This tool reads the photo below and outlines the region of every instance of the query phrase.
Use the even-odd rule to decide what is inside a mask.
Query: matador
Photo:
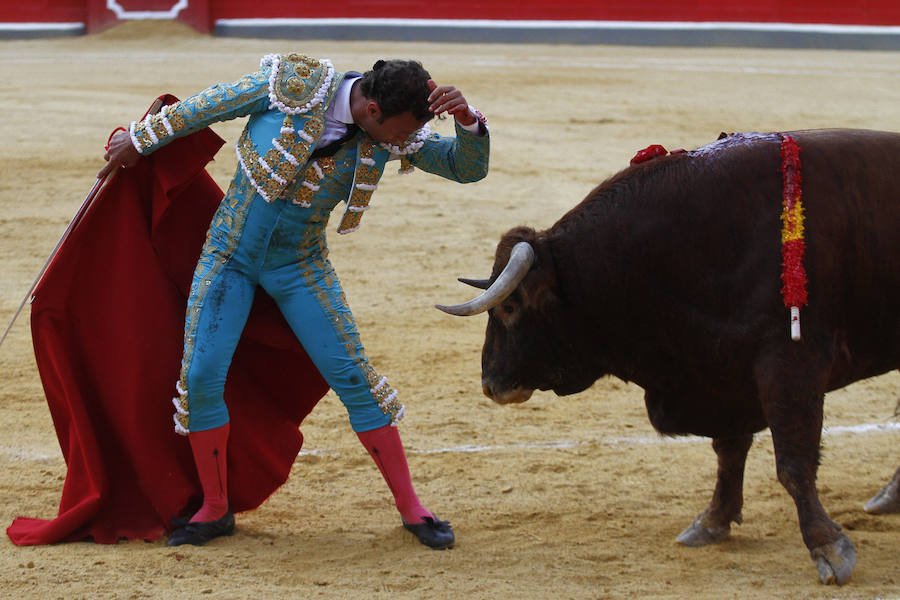
[[[228,505],[227,470],[228,411],[224,398],[225,380],[257,287],[263,288],[273,299],[314,364],[347,409],[352,428],[375,461],[393,495],[404,526],[431,548],[448,548],[456,541],[451,526],[423,507],[413,488],[403,446],[395,425],[406,412],[391,384],[371,366],[339,281],[328,257],[325,232],[331,212],[342,200],[346,205],[336,229],[340,234],[357,230],[388,161],[399,160],[401,172],[417,168],[463,184],[483,179],[488,172],[489,138],[486,121],[454,86],[438,86],[419,62],[403,60],[379,61],[366,73],[336,72],[330,61],[294,53],[264,56],[257,71],[228,84],[218,84],[137,121],[112,137],[101,178],[117,168],[126,168],[171,141],[221,121],[250,117],[236,145],[238,169],[212,221],[194,274],[186,315],[182,365],[173,402],[175,430],[189,439],[204,495],[203,505],[191,518],[177,521],[167,544],[199,544],[234,532],[234,516]],[[453,115],[457,135],[450,137],[430,132],[428,121],[444,113]]]

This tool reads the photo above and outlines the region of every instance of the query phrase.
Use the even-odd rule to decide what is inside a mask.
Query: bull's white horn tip
[[[433,306],[444,313],[456,316],[471,316],[476,313],[467,304],[461,305],[449,306],[437,304]]]

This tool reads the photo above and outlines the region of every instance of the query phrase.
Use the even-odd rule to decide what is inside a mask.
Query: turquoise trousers
[[[184,354],[178,389],[176,427],[181,433],[213,429],[229,422],[224,397],[225,383],[231,360],[245,324],[258,286],[271,295],[314,364],[348,410],[352,428],[357,432],[378,428],[402,418],[403,408],[396,400],[396,392],[370,366],[335,271],[329,262],[324,233],[330,207],[301,207],[281,198],[270,203],[261,198],[239,172],[214,217],[194,275],[186,317]]]

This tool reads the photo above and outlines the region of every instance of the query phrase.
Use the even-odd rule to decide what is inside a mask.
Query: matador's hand
[[[135,165],[141,157],[141,155],[134,146],[131,141],[130,135],[126,131],[119,130],[113,134],[109,141],[108,148],[103,158],[108,162],[98,173],[98,178],[104,178],[118,167],[130,167]]]
[[[430,104],[429,109],[436,115],[446,112],[452,115],[462,125],[471,125],[476,121],[476,117],[470,110],[467,102],[460,91],[452,86],[438,86],[433,80],[429,79],[427,83],[431,93],[428,98]]]

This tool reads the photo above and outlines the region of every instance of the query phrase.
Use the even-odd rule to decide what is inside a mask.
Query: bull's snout
[[[484,394],[495,402],[502,405],[513,403],[522,403],[526,401],[531,397],[533,390],[522,388],[520,387],[506,390],[500,389],[488,379],[482,378],[482,389]]]

